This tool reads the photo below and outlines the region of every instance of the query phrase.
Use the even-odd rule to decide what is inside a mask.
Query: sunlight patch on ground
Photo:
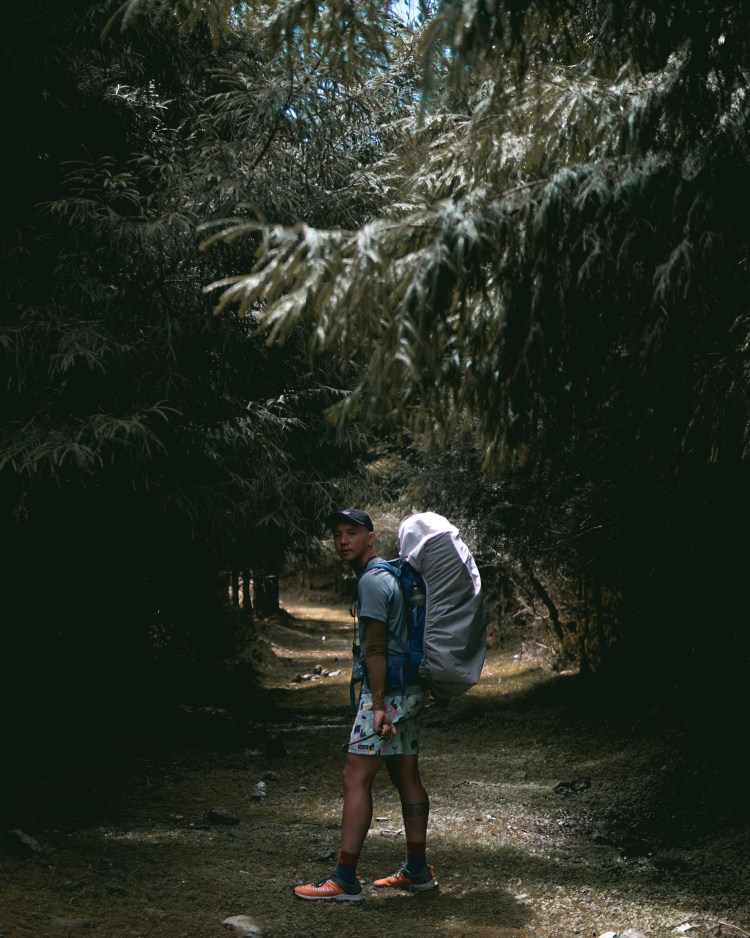
[[[351,626],[352,618],[349,612],[349,604],[343,601],[333,604],[329,602],[317,601],[304,594],[294,594],[290,593],[284,595],[281,600],[281,605],[284,610],[299,620],[329,622],[342,626]]]

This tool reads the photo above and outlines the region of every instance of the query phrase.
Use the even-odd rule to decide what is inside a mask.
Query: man
[[[372,819],[372,785],[377,772],[385,764],[392,782],[399,792],[406,836],[406,859],[397,873],[374,881],[375,888],[390,887],[424,891],[437,887],[433,868],[426,863],[426,839],[429,808],[429,799],[418,770],[419,714],[423,707],[424,695],[415,675],[406,674],[396,682],[387,678],[387,658],[401,655],[399,641],[408,643],[407,610],[402,592],[392,573],[372,566],[383,560],[376,555],[373,523],[369,515],[359,509],[345,508],[328,518],[338,556],[349,564],[358,578],[359,643],[363,651],[363,685],[357,712],[351,733],[344,771],[344,801],[338,862],[332,874],[319,882],[295,887],[294,892],[298,898],[312,900],[358,901],[364,897],[356,873],[358,859]]]

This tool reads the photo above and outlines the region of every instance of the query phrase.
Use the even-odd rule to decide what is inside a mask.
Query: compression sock
[[[407,840],[407,858],[404,868],[407,873],[417,874],[422,872],[427,868],[426,855],[426,842],[412,842]]]
[[[358,861],[358,855],[352,854],[340,849],[338,857],[338,861],[334,871],[334,876],[349,884],[354,884],[356,881],[356,869]]]
[[[409,804],[402,802],[402,811],[405,829],[407,850],[407,856],[405,867],[406,873],[420,874],[427,868],[426,857],[426,845],[429,810],[429,798],[422,802]]]

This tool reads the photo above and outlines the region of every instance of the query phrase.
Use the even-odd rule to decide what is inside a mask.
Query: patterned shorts
[[[424,700],[424,693],[420,691],[409,694],[385,694],[385,709],[396,726],[397,734],[384,738],[370,735],[373,731],[374,713],[372,707],[372,695],[366,691],[362,693],[350,737],[348,752],[352,754],[389,756],[418,754],[419,748],[419,718]]]

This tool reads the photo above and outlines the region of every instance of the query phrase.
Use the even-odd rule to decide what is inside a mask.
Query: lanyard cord
[[[362,656],[361,651],[359,629],[358,602],[358,597],[355,597],[349,609],[349,612],[353,620],[352,655],[352,667],[354,667],[355,660],[361,660]]]

